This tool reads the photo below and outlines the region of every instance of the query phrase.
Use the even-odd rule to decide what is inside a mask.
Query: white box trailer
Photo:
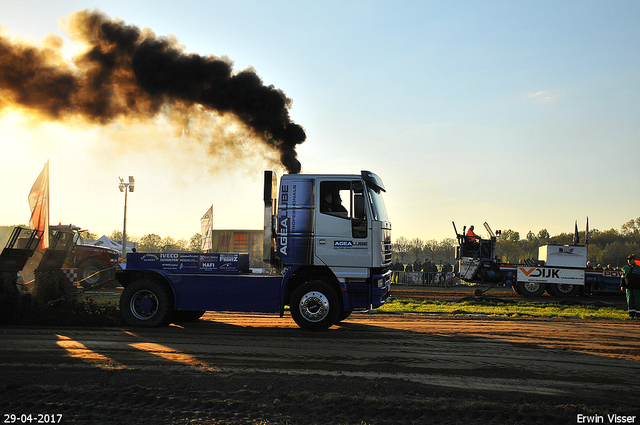
[[[544,266],[555,267],[568,267],[585,268],[587,261],[587,246],[581,246],[559,245],[548,244],[550,245],[540,246],[538,252],[538,261],[544,261]]]
[[[525,283],[584,286],[585,278],[585,270],[587,259],[587,246],[563,245],[559,245],[549,244],[538,248],[538,264],[527,266],[517,266],[517,281]]]

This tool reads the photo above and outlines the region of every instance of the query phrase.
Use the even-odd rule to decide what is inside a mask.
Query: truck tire
[[[108,272],[104,263],[95,259],[90,259],[80,264],[78,268],[78,275],[82,282],[82,286],[86,289],[90,288],[94,288],[101,283],[108,281]]]
[[[173,307],[172,298],[168,289],[165,285],[153,280],[144,278],[134,281],[125,287],[121,295],[120,302],[120,309],[122,317],[128,324],[138,327],[158,327],[168,325],[171,321],[173,314]]]
[[[518,285],[517,292],[521,295],[528,297],[537,297],[542,295],[545,291],[546,285],[536,282],[518,282],[517,285]]]
[[[547,292],[551,295],[555,297],[562,298],[572,298],[576,296],[580,290],[580,286],[576,285],[562,284],[547,284]]]
[[[334,290],[328,285],[321,281],[311,281],[302,285],[293,292],[290,304],[291,315],[298,326],[303,329],[313,331],[325,330],[335,324],[339,317],[341,310],[339,300]]]

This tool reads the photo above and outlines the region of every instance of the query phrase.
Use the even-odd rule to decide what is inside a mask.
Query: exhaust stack
[[[276,248],[275,235],[277,204],[277,175],[272,171],[266,170],[264,173],[264,194],[263,198],[264,202],[264,228],[263,251],[263,261],[272,265],[276,258],[275,253]]]

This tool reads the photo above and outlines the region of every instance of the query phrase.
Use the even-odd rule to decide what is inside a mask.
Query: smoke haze
[[[70,15],[65,29],[72,41],[85,45],[86,49],[71,60],[66,59],[62,53],[62,39],[51,34],[38,47],[0,35],[0,112],[13,108],[25,110],[45,120],[103,125],[115,122],[143,122],[160,117],[166,118],[181,135],[209,138],[208,154],[216,156],[218,149],[227,149],[232,145],[240,154],[254,155],[263,149],[247,147],[247,141],[260,140],[265,146],[276,151],[283,166],[289,173],[298,173],[301,168],[295,148],[306,139],[304,129],[289,118],[291,101],[281,90],[265,85],[252,68],[234,74],[232,64],[228,59],[185,53],[175,39],[168,37],[157,37],[148,29],[143,30],[109,18],[102,13],[85,10]],[[234,117],[245,126],[237,132],[221,130],[219,126],[228,124],[229,117]]]

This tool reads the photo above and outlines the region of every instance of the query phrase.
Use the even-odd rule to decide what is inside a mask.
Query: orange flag
[[[40,249],[45,249],[49,247],[49,162],[47,161],[42,171],[31,188],[28,199],[31,212],[31,217],[28,225],[43,233],[40,243]]]

